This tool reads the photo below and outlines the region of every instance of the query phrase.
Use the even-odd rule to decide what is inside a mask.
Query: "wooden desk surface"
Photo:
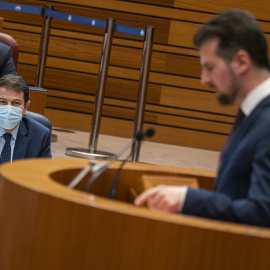
[[[269,269],[270,230],[262,228],[209,220],[188,216],[163,213],[142,208],[137,208],[130,204],[119,201],[114,201],[98,196],[67,188],[64,184],[71,180],[78,172],[88,164],[88,160],[72,159],[27,159],[0,166],[0,269],[40,270],[107,269],[129,270],[146,269],[165,270],[169,269],[212,270],[217,269],[221,270],[234,269],[240,270]],[[119,177],[120,191],[124,190],[124,186],[135,181],[141,173],[160,173],[185,175],[190,172],[192,176],[211,178],[213,173],[166,166],[162,166],[134,163],[127,163]],[[120,163],[115,162],[103,175],[103,190],[110,184],[110,173],[114,174]]]

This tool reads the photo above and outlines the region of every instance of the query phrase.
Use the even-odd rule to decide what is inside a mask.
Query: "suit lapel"
[[[25,155],[29,139],[26,135],[28,134],[28,131],[24,122],[24,119],[22,119],[22,120],[19,127],[17,136],[14,151],[13,156],[13,160],[25,158]]]
[[[242,123],[238,131],[235,135],[230,144],[224,156],[223,162],[224,166],[222,166],[221,170],[222,172],[223,167],[225,167],[231,154],[237,146],[239,142],[239,140],[240,142],[247,133],[248,135],[249,130],[253,128],[255,122],[262,113],[262,111],[266,108],[270,107],[270,96],[261,101],[257,106],[252,112]]]

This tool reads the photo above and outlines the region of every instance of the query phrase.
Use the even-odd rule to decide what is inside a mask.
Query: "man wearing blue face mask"
[[[51,144],[50,137],[51,133],[49,129],[31,118],[24,115],[30,105],[29,96],[29,87],[22,77],[9,74],[0,78],[0,152],[1,154],[0,163],[9,162],[13,160],[26,158],[47,157],[51,158]]]

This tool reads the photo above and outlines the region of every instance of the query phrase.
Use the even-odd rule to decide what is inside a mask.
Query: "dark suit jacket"
[[[17,75],[16,69],[13,60],[12,55],[12,51],[11,47],[7,45],[0,42],[0,77],[1,77],[7,74]]]
[[[242,223],[246,224],[270,227],[270,97],[268,97],[260,103],[244,121],[232,141],[223,158],[222,166],[220,167],[213,192],[201,189],[197,190],[189,188],[183,208],[183,213],[193,215],[209,218]]]
[[[13,156],[13,160],[26,158],[47,157],[51,157],[51,140],[50,142],[51,131],[47,128],[38,122],[29,117],[24,115],[20,123],[16,140],[15,145]]]

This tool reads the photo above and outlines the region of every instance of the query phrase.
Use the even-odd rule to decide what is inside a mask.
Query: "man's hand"
[[[153,209],[161,211],[170,212],[172,212],[181,211],[182,207],[183,196],[185,197],[186,192],[188,188],[181,186],[173,186],[159,185],[155,187],[145,191],[136,198],[135,202],[134,202],[136,206],[140,206],[147,202],[148,206],[149,209]]]

